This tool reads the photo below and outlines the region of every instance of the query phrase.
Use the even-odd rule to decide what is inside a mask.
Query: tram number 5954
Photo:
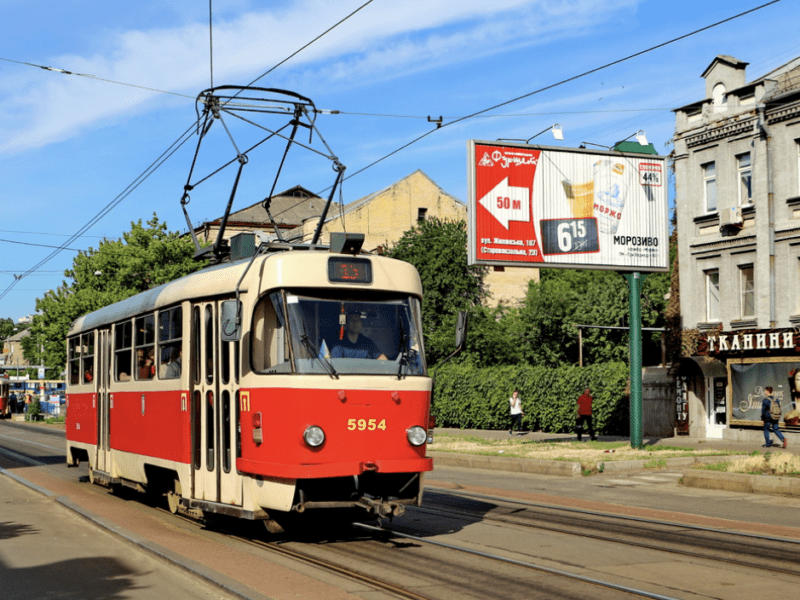
[[[379,421],[376,419],[356,419],[352,418],[347,420],[347,429],[351,431],[365,431],[386,430],[386,425],[385,418]]]
[[[542,237],[542,247],[544,255],[598,252],[599,247],[596,218],[587,218],[578,219],[556,219],[544,220],[540,222]]]

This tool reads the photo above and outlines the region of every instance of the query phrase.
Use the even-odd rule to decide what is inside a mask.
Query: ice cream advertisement
[[[470,236],[469,251],[470,264],[557,266],[647,271],[665,271],[668,267],[668,213],[665,157],[655,155],[527,146],[522,144],[470,141],[468,145],[468,173]]]

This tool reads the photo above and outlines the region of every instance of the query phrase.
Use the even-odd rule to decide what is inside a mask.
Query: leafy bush
[[[597,432],[625,435],[629,430],[629,399],[627,388],[629,373],[628,365],[624,363],[612,363],[582,367],[571,366],[555,368],[515,365],[487,368],[477,368],[468,363],[449,363],[439,369],[436,375],[432,412],[439,427],[495,430],[508,428],[510,423],[508,399],[515,388],[519,391],[524,412],[523,425],[527,429],[555,433],[574,432],[577,414],[576,401],[585,388],[590,388],[594,400],[593,407],[594,427]]]
[[[31,402],[28,406],[27,419],[31,421],[35,421],[42,412],[38,396],[34,396]]]

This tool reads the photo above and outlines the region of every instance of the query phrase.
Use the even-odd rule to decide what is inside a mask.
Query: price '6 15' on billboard
[[[668,270],[669,241],[666,157],[649,154],[550,147],[471,140],[468,144],[469,264],[512,266],[589,268],[651,272]]]

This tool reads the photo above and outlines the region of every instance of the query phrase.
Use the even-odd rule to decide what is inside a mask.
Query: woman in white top
[[[510,399],[509,397],[511,421],[511,427],[509,431],[509,435],[513,434],[514,427],[516,423],[518,435],[521,435],[522,416],[524,415],[521,405],[521,400],[518,395],[518,391],[514,390]]]

